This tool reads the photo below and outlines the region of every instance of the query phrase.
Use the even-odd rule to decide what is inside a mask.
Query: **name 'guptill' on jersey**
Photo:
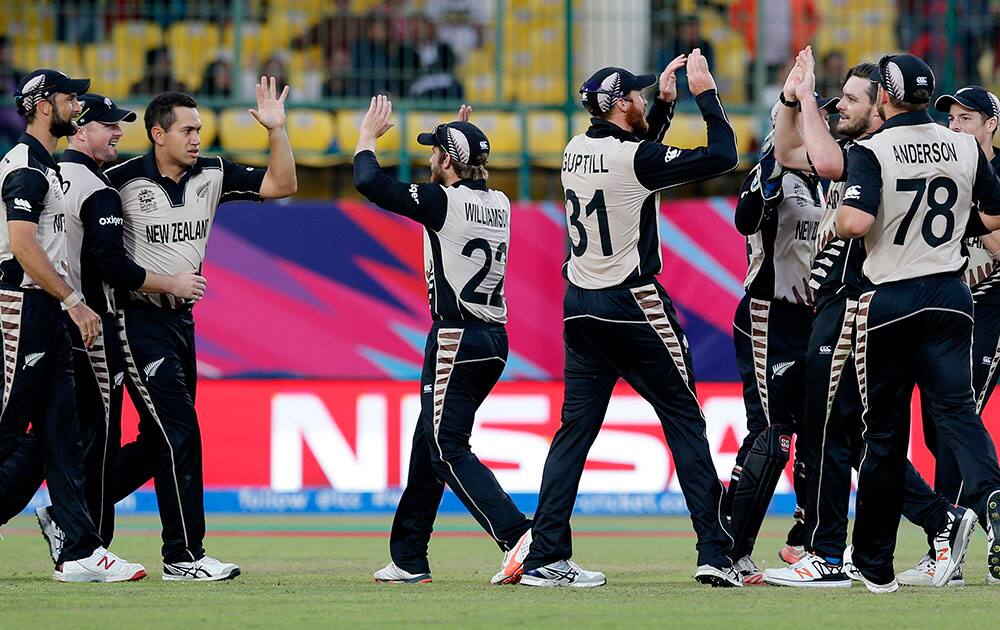
[[[735,168],[738,163],[735,133],[725,114],[715,89],[700,93],[696,100],[707,126],[707,146],[689,150],[661,144],[672,114],[673,105],[656,99],[647,118],[650,130],[641,137],[601,118],[592,118],[588,132],[571,138],[564,151],[561,180],[564,190],[570,249],[563,275],[575,286],[586,289],[599,289],[645,283],[662,270],[658,209],[660,190],[718,176]]]

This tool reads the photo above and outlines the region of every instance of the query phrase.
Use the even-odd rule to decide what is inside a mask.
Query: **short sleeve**
[[[220,202],[239,200],[260,200],[260,191],[266,171],[266,169],[242,165],[227,160],[223,158],[219,158],[221,162],[223,171],[223,182]]]
[[[840,204],[860,209],[876,217],[881,203],[882,185],[881,166],[874,154],[871,150],[861,145],[856,145],[851,148],[847,165],[847,184]]]
[[[48,193],[49,181],[40,171],[29,168],[21,168],[11,172],[4,181],[2,192],[2,197],[6,210],[7,220],[15,220],[28,221],[38,224],[44,205],[45,198]]]

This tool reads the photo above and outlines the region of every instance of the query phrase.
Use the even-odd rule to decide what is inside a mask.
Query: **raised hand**
[[[676,75],[676,71],[683,67],[687,60],[686,55],[680,55],[670,61],[659,77],[659,99],[666,101],[675,101],[677,97]]]
[[[796,89],[802,80],[803,70],[796,59],[796,63],[792,67],[787,77],[783,87],[783,95],[786,101],[791,101],[797,100],[796,93]]]
[[[361,138],[377,139],[383,135],[394,126],[392,119],[392,104],[386,95],[379,95],[372,98],[369,109],[362,121],[360,127]]]
[[[694,48],[687,58],[686,65],[689,91],[696,97],[705,91],[717,89],[714,78],[709,70],[707,60],[701,53],[700,48]]]
[[[471,105],[462,104],[459,109],[458,114],[457,120],[466,122],[469,121],[473,109]]]
[[[250,114],[264,127],[269,130],[276,129],[284,126],[286,118],[284,104],[290,88],[286,85],[278,97],[277,92],[276,78],[262,76],[256,87],[256,94],[257,108],[249,110]]]
[[[800,52],[797,58],[796,65],[800,67],[802,72],[802,80],[796,88],[796,96],[799,101],[803,101],[810,98],[814,98],[816,77],[815,76],[815,61],[811,47],[812,46],[808,46]]]

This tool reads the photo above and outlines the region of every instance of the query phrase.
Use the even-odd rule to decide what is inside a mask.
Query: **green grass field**
[[[122,626],[169,627],[383,626],[398,624],[462,626],[653,626],[745,628],[770,627],[916,627],[930,622],[951,627],[993,627],[1000,602],[1000,587],[985,585],[984,534],[977,532],[966,572],[967,587],[954,589],[904,589],[895,594],[876,596],[856,584],[852,589],[810,590],[772,588],[713,589],[696,584],[692,578],[695,556],[689,522],[680,518],[576,518],[575,558],[586,567],[602,570],[608,575],[608,586],[596,589],[532,589],[525,587],[492,588],[488,583],[502,556],[468,517],[441,517],[430,549],[434,584],[403,586],[374,584],[370,574],[387,562],[388,517],[266,517],[209,516],[208,550],[212,555],[241,564],[244,574],[232,582],[205,584],[166,583],[160,579],[158,521],[144,517],[121,518],[113,549],[128,559],[145,563],[151,574],[141,582],[111,585],[54,583],[45,545],[31,519],[20,516],[0,531],[0,624],[1,628]],[[788,519],[769,519],[757,544],[757,561],[763,568],[781,565],[776,556]],[[919,558],[924,545],[920,531],[904,523],[897,552],[897,569]]]

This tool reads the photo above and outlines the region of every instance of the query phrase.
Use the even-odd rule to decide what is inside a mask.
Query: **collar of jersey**
[[[473,189],[484,190],[488,190],[487,184],[485,180],[474,180],[465,179],[457,181],[450,186],[453,187],[465,186]]]
[[[22,143],[27,145],[29,149],[29,153],[33,155],[37,160],[46,166],[58,170],[58,166],[54,158],[36,138],[25,132],[18,138],[18,143]]]
[[[881,129],[886,129],[899,126],[910,126],[934,123],[933,119],[925,109],[924,111],[908,112],[896,115],[891,118],[882,125]]]
[[[183,185],[187,179],[193,176],[202,170],[200,157],[193,166],[186,167],[179,182],[176,182],[170,178],[161,175],[157,167],[154,152],[151,150],[143,156],[143,166],[147,176],[154,181],[163,182],[169,182],[174,185]]]
[[[95,161],[89,156],[75,149],[69,148],[61,155],[60,162],[73,163],[79,164],[85,166],[93,173],[103,181],[110,186],[110,182]]]
[[[639,138],[633,133],[625,130],[615,124],[599,118],[591,117],[591,126],[586,133],[587,137],[598,138],[612,137],[624,141],[638,142]]]

